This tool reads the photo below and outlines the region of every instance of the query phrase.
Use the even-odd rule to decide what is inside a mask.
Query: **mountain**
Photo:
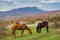
[[[21,9],[26,9],[26,8],[22,8],[18,10],[19,11],[19,16],[16,16],[16,14],[15,13],[11,13],[11,14],[13,14],[14,16],[12,16],[11,15],[9,16],[10,13],[6,13],[9,14],[3,18],[4,20],[37,20],[38,19],[39,20],[39,19],[50,19],[51,18],[51,19],[55,17],[60,17],[60,10],[55,10],[55,11],[47,11],[46,12],[42,10],[42,11],[37,11],[38,9],[36,8],[36,11],[35,8],[33,8],[31,10],[34,9],[33,11],[30,11],[30,10],[25,10],[25,11],[22,11],[20,12],[19,10],[21,10]],[[36,14],[36,15],[31,15],[30,16],[28,14]],[[21,16],[22,14],[27,16]],[[15,10],[10,10],[16,12]],[[29,9],[29,8],[28,9]],[[17,10],[17,9],[16,9]],[[39,9],[40,10],[40,9]],[[10,11],[9,12],[10,12]],[[28,11],[28,12],[27,12]],[[21,14],[21,15],[20,15]]]
[[[39,9],[36,7],[23,7],[25,8],[21,8],[10,10],[11,11],[0,12],[0,17],[11,16],[25,16],[30,15],[39,14],[44,12],[44,10]]]
[[[41,14],[34,15],[27,17],[22,17],[18,19],[20,20],[31,20],[29,21],[34,20],[32,21],[39,20],[46,20],[44,19],[50,20],[54,19],[55,20],[54,18],[56,18],[60,20],[60,10],[57,10],[53,11],[48,11]],[[24,19],[22,19],[22,18],[23,18]]]

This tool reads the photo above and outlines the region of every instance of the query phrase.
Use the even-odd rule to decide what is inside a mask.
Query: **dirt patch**
[[[60,28],[59,28],[55,30],[58,32],[60,32]]]

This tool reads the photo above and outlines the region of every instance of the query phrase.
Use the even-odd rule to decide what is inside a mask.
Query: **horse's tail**
[[[41,28],[40,23],[38,24],[36,29],[37,33],[41,33]]]
[[[31,36],[32,35],[32,31],[31,30],[27,25],[26,28],[29,32]]]
[[[36,30],[38,34],[38,32],[39,26],[37,26]]]

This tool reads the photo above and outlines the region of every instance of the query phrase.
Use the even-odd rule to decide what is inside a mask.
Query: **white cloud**
[[[0,11],[7,11],[7,10],[11,10],[16,8],[22,8],[22,7],[37,7],[44,10],[51,10],[51,9],[55,9],[55,8],[53,8],[55,6],[55,4],[53,5],[51,3],[56,3],[56,2],[60,2],[60,0],[0,0]],[[56,4],[57,6],[59,6]],[[47,5],[47,4],[49,4]],[[50,5],[50,6],[49,6]],[[47,7],[48,7],[48,8]],[[49,8],[50,7],[50,8]],[[56,8],[57,9],[57,8]]]
[[[49,9],[48,11],[59,10],[60,10],[60,8],[55,8],[57,9]]]
[[[43,0],[40,2],[47,3],[51,3],[60,2],[60,0]]]
[[[22,8],[22,7],[38,7],[39,6],[41,7],[41,5],[38,5],[36,3],[31,3],[30,2],[28,3],[28,2],[27,3],[21,3],[21,2],[13,1],[14,2],[10,1],[10,4],[7,4],[9,1],[7,1],[7,3],[3,4],[3,7],[0,6],[1,9],[0,9],[0,11],[7,11],[7,10],[11,10],[16,8]],[[4,2],[6,1],[4,0]],[[7,4],[6,6],[5,4]],[[12,3],[11,3],[12,2]]]

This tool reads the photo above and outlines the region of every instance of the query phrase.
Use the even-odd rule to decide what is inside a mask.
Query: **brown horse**
[[[48,27],[48,21],[43,21],[43,22],[38,24],[37,29],[37,33],[41,33],[41,29],[45,27],[46,27],[47,32],[49,32]]]
[[[25,29],[29,31],[30,35],[32,35],[32,32],[30,28],[24,24],[21,24],[17,23],[11,28],[12,32],[11,30],[12,35],[16,36],[15,35],[15,31],[18,30],[22,30],[21,35],[22,36]]]

